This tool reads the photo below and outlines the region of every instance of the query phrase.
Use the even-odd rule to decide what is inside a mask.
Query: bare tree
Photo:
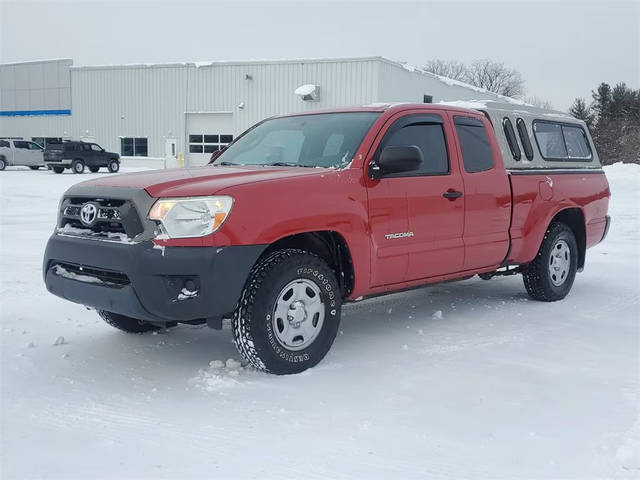
[[[466,81],[467,73],[467,66],[461,62],[453,60],[435,59],[428,61],[424,67],[424,70],[439,75],[461,81]]]
[[[540,108],[549,109],[553,109],[553,104],[549,101],[544,99],[537,96],[528,96],[524,98],[525,102]]]
[[[524,82],[521,75],[517,70],[507,67],[503,63],[487,59],[483,59],[473,62],[468,68],[468,73],[466,81],[476,86],[484,88],[492,92],[510,97],[520,97],[524,92]]]

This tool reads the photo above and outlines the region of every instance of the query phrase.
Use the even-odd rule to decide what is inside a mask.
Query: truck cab
[[[26,166],[33,170],[36,170],[44,166],[43,151],[41,146],[34,142],[28,141],[21,139],[0,139],[0,171],[5,169],[8,166]]]
[[[95,308],[106,322],[128,332],[142,332],[183,323],[221,328],[223,317],[231,320],[234,341],[242,357],[256,368],[278,374],[296,373],[316,365],[327,353],[337,333],[342,304],[381,294],[479,275],[486,280],[498,275],[522,275],[527,293],[538,301],[559,301],[569,294],[577,272],[584,268],[587,248],[600,242],[607,233],[609,187],[585,124],[566,115],[530,107],[486,103],[469,105],[388,104],[287,115],[264,120],[241,135],[207,167],[146,172],[93,180],[71,187],[62,198],[56,227],[45,252],[43,271],[47,290],[63,298]]]

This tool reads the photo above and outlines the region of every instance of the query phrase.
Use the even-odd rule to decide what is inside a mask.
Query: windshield
[[[284,117],[265,121],[243,135],[215,160],[214,165],[265,165],[312,167],[343,167],[350,163],[365,134],[380,114],[379,112],[348,112]]]

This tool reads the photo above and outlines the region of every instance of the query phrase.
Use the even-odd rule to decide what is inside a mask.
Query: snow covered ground
[[[242,368],[227,327],[222,331],[182,326],[157,335],[126,335],[107,326],[91,311],[48,294],[42,282],[41,261],[45,244],[53,229],[58,198],[69,185],[102,174],[78,175],[13,169],[0,172],[0,280],[1,384],[0,477],[5,478],[405,478],[640,478],[640,240],[640,166],[619,164],[606,169],[613,195],[610,211],[614,220],[607,241],[588,252],[586,270],[577,277],[572,293],[563,302],[548,304],[528,300],[519,276],[482,281],[476,278],[358,303],[345,309],[341,330],[331,351],[319,367],[297,376],[275,377]]]

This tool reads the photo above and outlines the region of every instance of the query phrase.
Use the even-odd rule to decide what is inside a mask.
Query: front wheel
[[[84,161],[80,159],[77,159],[72,162],[72,169],[75,174],[81,174],[83,173],[85,169],[85,165]]]
[[[120,165],[119,161],[113,159],[109,161],[108,166],[108,171],[111,173],[117,173],[119,170]]]
[[[564,223],[552,223],[546,232],[536,258],[523,269],[523,278],[525,287],[529,295],[535,300],[551,302],[563,299],[571,289],[576,275],[578,258],[578,250],[574,232]]]
[[[0,171],[4,170],[6,167],[6,162],[4,158],[5,157],[0,157]]]
[[[340,289],[334,273],[325,262],[316,255],[298,249],[287,249],[272,253],[257,264],[251,273],[232,318],[232,329],[235,344],[241,356],[257,369],[280,375],[299,373],[318,364],[328,352],[338,331],[341,307]]]
[[[129,333],[144,333],[146,332],[160,330],[162,327],[130,317],[102,310],[97,310],[99,316],[108,324],[122,331]]]

